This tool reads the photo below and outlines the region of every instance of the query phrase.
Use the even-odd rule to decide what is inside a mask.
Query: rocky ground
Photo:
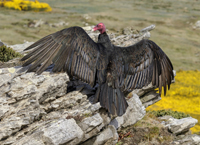
[[[154,87],[150,85],[142,89],[133,91],[127,98],[129,106],[125,114],[120,117],[109,115],[107,111],[101,107],[99,103],[91,104],[90,100],[92,100],[78,91],[67,93],[67,87],[69,80],[68,75],[65,73],[52,74],[47,71],[42,73],[41,75],[36,75],[33,73],[25,73],[26,69],[14,65],[19,64],[19,58],[6,63],[2,63],[0,71],[0,129],[0,144],[5,145],[41,145],[82,144],[86,145],[91,144],[97,145],[106,144],[119,144],[130,145],[134,144],[139,145],[152,144],[157,145],[162,144],[187,145],[200,144],[200,136],[191,133],[189,129],[197,123],[196,119],[190,117],[179,119],[175,119],[170,116],[165,116],[161,118],[157,118],[150,113],[146,113],[145,108],[146,107],[153,104],[162,98],[154,91]],[[152,25],[135,33],[130,28],[124,29],[124,35],[111,34],[110,37],[113,43],[117,45],[125,46],[133,44],[141,39],[150,37],[150,31],[156,26]],[[32,43],[28,43],[9,46],[23,54],[23,49]],[[97,40],[98,34],[90,31],[92,27],[88,26],[84,28],[93,39]]]

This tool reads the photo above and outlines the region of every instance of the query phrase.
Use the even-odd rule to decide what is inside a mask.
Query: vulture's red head
[[[94,31],[99,30],[99,31],[101,34],[105,32],[106,30],[106,28],[104,24],[102,23],[100,23],[96,25],[92,30]]]

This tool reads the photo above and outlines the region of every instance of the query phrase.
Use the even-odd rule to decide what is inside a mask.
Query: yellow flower
[[[16,3],[14,3],[10,1],[4,3],[4,7],[8,8],[9,9],[21,10],[20,6],[15,4]]]
[[[30,10],[38,12],[39,11],[44,11],[48,12],[52,10],[50,6],[46,3],[41,3],[36,0],[35,2],[26,0],[10,0],[12,1],[8,1],[0,2],[0,5],[10,9],[21,10],[27,11]]]
[[[175,78],[176,80],[177,81],[173,84],[172,84],[170,88],[171,88],[168,92],[166,96],[162,95],[162,100],[153,105],[148,107],[147,110],[155,110],[170,109],[176,111],[185,112],[183,113],[189,114],[193,117],[197,119],[198,119],[198,124],[196,125],[192,128],[191,129],[193,133],[198,132],[200,132],[200,80],[199,82],[200,75],[200,71],[178,71]]]

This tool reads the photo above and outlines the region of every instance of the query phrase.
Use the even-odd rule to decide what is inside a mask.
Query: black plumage
[[[124,114],[128,106],[125,97],[128,93],[135,89],[139,89],[147,85],[152,82],[154,86],[159,88],[160,95],[162,91],[162,86],[164,89],[164,94],[166,94],[167,87],[170,88],[171,81],[174,77],[173,72],[173,67],[171,62],[167,56],[157,44],[150,40],[143,40],[131,46],[125,47],[121,47],[113,45],[105,31],[105,24],[100,23],[93,29],[101,31],[96,44],[81,27],[71,27],[46,36],[24,50],[34,49],[20,60],[22,61],[26,61],[23,66],[31,65],[28,70],[28,72],[34,71],[38,74],[41,74],[49,65],[54,64],[52,71],[55,72],[65,71],[71,78],[75,78],[87,83],[91,86],[93,86],[97,83],[99,84],[94,97],[94,103],[99,101],[102,107],[106,108],[112,114],[116,114],[120,116]]]

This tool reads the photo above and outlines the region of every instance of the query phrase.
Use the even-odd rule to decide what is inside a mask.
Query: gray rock
[[[31,21],[26,25],[23,26],[26,27],[28,26],[29,27],[35,27],[33,28],[39,27],[44,24],[47,23],[41,19],[39,20],[35,20]]]
[[[0,86],[3,87],[1,86],[7,83],[13,79],[14,77],[18,75],[17,72],[17,71],[21,69],[21,67],[12,67],[8,68],[1,68],[0,71]],[[5,92],[3,92],[3,90],[0,94]]]
[[[148,86],[144,87],[141,89],[136,89],[131,92],[134,93],[138,95],[139,97],[143,96],[148,93],[152,91],[154,92],[156,91],[154,91],[155,89],[155,88],[152,84],[151,82]],[[148,98],[147,100],[149,101]],[[144,104],[144,99],[143,102]]]
[[[49,26],[52,27],[56,27],[65,26],[69,25],[69,23],[64,21],[61,21],[57,23],[50,23]]]
[[[87,26],[82,28],[86,31],[92,31],[92,28],[95,26]]]
[[[126,27],[128,28],[124,28],[122,31],[122,34],[127,35],[133,34],[131,33],[133,32],[132,29],[130,27]]]
[[[173,144],[178,145],[200,145],[200,136],[196,135],[197,134],[193,134],[191,135],[185,136],[183,139],[179,140],[173,142]]]
[[[133,97],[128,100],[128,103],[129,107],[128,107],[126,112],[123,116],[124,120],[124,122],[122,126],[124,127],[128,127],[127,126],[135,124],[135,123],[143,118],[146,113],[145,109],[141,102],[139,98],[136,94],[133,94]]]
[[[102,124],[103,123],[103,119],[101,117],[99,113],[97,113],[97,114],[91,117],[85,118],[79,125],[85,133],[89,132],[90,131],[96,127]],[[102,128],[99,128],[99,132],[100,130]]]
[[[155,92],[155,88],[152,84],[151,82],[148,86],[144,87],[141,89],[136,89],[131,92],[137,94],[140,98],[142,103],[145,108],[159,101],[160,99],[161,101],[161,98],[159,94],[159,92],[158,94],[156,90]]]
[[[96,42],[98,41],[98,36],[99,34],[95,32],[93,32],[90,30],[94,27],[87,26],[89,27],[82,27],[86,30],[87,30],[89,36]]]
[[[0,47],[4,45],[4,43],[0,41]]]
[[[151,105],[161,100],[161,98],[159,94],[155,92],[158,92],[156,91],[152,91],[150,92],[145,94],[144,96],[140,97],[141,101],[142,102],[144,107],[146,108]]]
[[[133,97],[131,98],[127,101],[129,106],[128,107],[125,114],[123,116],[117,117],[111,121],[110,125],[114,125],[117,129],[121,127],[126,127],[134,124],[138,121],[142,119],[146,113],[145,108],[142,104],[139,98],[136,94],[133,94]]]
[[[194,28],[195,27],[196,28],[200,28],[200,20],[198,20],[195,24]]]
[[[43,25],[47,25],[51,27],[58,27],[65,26],[69,25],[69,23],[64,21],[62,21],[55,23],[50,23],[46,21],[44,21],[41,19],[39,20],[35,20],[31,21],[26,25],[23,26],[26,27],[35,27],[33,28],[39,27]]]
[[[95,136],[99,133],[102,135],[98,137],[97,142],[101,142],[100,139],[103,135],[101,131],[105,126],[106,133],[110,133],[110,129],[113,134],[105,141],[114,145],[117,140],[117,136],[116,131],[114,131],[110,128],[106,131],[106,125],[110,123],[111,119],[106,111],[97,113],[101,107],[99,103],[93,104],[90,103],[86,95],[83,95],[77,91],[66,94],[67,85],[66,83],[69,79],[66,73],[52,74],[48,72],[44,72],[40,75],[36,75],[33,73],[24,73],[25,69],[23,70],[19,67],[15,67],[11,68],[5,68],[1,69],[0,77],[1,81],[1,86],[0,90],[1,94],[0,105],[1,105],[0,112],[0,117],[2,120],[0,123],[0,144],[42,144],[76,144],[87,140]],[[123,117],[115,118],[118,122],[118,127],[131,125],[142,118],[145,113],[144,107],[136,94],[131,99],[127,100],[129,104],[129,107]],[[64,131],[68,126],[65,126],[65,118],[70,116],[77,121],[72,121],[73,125],[69,128],[73,131],[73,129],[78,130],[81,134],[80,138],[73,134],[68,140],[65,136],[66,134],[60,126],[64,127]],[[82,120],[76,120],[78,116],[87,116],[95,113],[95,115],[86,118]],[[56,127],[61,130],[58,134],[56,131]],[[38,122],[41,118],[44,122]],[[76,128],[77,125],[80,129],[80,130]],[[60,138],[55,135],[59,134]],[[11,134],[17,134],[14,136]],[[19,137],[21,139],[17,141]]]
[[[97,136],[95,142],[94,141],[93,145],[101,145],[105,144],[114,145],[118,142],[118,134],[114,126],[110,125],[109,125],[107,129],[106,129]]]
[[[172,83],[175,83],[175,80],[176,72],[177,71],[173,70],[174,78],[172,81]]]
[[[165,120],[166,121],[170,119],[170,118],[174,118],[173,117],[169,115],[164,115],[166,116],[158,117],[160,120]]]
[[[23,53],[21,54],[25,53],[23,50],[34,43],[35,42],[29,42],[27,41],[22,44],[8,45],[8,47],[9,47],[16,51],[16,52]]]
[[[12,59],[7,62],[1,62],[0,60],[0,68],[9,68],[19,66],[23,65],[22,64],[22,62],[21,62],[19,57]]]
[[[155,25],[151,25],[147,27],[142,29],[141,31],[140,29],[140,33],[148,32],[154,29],[155,29]]]
[[[34,73],[18,74],[15,68],[1,69],[0,79],[1,81],[0,93],[1,97],[0,102],[1,107],[0,110],[0,117],[2,120],[0,123],[0,140],[8,137],[12,134],[18,132],[22,128],[30,124],[39,119],[42,115],[46,114],[44,107],[39,105],[54,99],[65,94],[67,86],[66,83],[69,79],[66,73],[54,74],[51,75],[47,72],[45,72],[41,75],[35,75]]]
[[[40,145],[51,144],[55,145],[66,144],[72,145],[77,144],[81,141],[83,136],[83,132],[79,126],[76,123],[74,119],[61,119],[50,122],[49,122],[43,126],[42,125],[30,134],[21,138],[21,139],[15,142],[14,144],[19,145],[25,144],[28,145]]]
[[[52,142],[52,144],[59,145],[59,144],[63,144],[67,143],[72,145],[75,144],[79,143],[82,139],[83,135],[83,131],[81,129],[76,123],[74,119],[68,119],[70,120],[63,119],[58,121],[57,122],[52,124],[46,128],[45,128],[41,131],[45,132],[43,133],[43,137],[46,138]]]
[[[189,117],[180,119],[169,118],[167,122],[165,122],[166,127],[168,127],[168,128],[172,133],[177,135],[183,133],[187,132],[190,128],[194,126],[198,121],[198,120],[191,117]]]
[[[106,124],[104,124],[104,120],[103,119],[98,112],[97,114],[96,114],[93,116],[85,118],[82,122],[81,120],[81,123],[78,124],[83,131],[84,132],[84,136],[82,140],[83,141],[84,141],[98,134],[101,130]]]
[[[57,144],[56,137],[52,136],[51,131],[47,129],[45,135],[43,135],[43,131],[41,126],[49,126],[48,120],[63,119],[69,116],[76,118],[77,115],[81,116],[88,115],[92,114],[100,109],[101,107],[99,103],[93,104],[90,103],[86,95],[83,95],[76,91],[66,94],[67,84],[66,84],[69,80],[69,79],[66,73],[52,74],[48,72],[44,72],[40,75],[36,75],[33,73],[24,73],[20,67],[14,67],[12,68],[5,68],[1,69],[0,77],[1,81],[1,86],[0,90],[1,94],[0,103],[1,106],[0,111],[0,117],[2,120],[0,123],[0,140],[6,140],[4,141],[0,141],[0,144],[11,144],[15,142],[16,144],[44,144],[44,142],[48,142],[50,144]],[[79,123],[79,125],[82,129],[83,135],[80,139],[76,137],[75,139],[70,140],[70,144],[77,144],[77,142],[81,142],[86,140],[98,134],[104,126],[108,124],[110,120],[107,113],[103,117],[98,113],[93,116],[85,118],[84,120]],[[30,132],[36,127],[37,129],[39,125],[40,126],[37,134],[33,133],[29,137],[23,132]],[[45,122],[48,122],[44,124],[38,123],[36,122],[42,118]],[[23,139],[18,143],[15,141],[19,137]],[[28,126],[30,126],[25,130],[21,129]],[[13,137],[11,136],[15,133],[17,134]],[[32,125],[36,123],[38,125]],[[62,134],[61,137],[64,138]],[[65,141],[66,141],[65,139],[61,139]]]

